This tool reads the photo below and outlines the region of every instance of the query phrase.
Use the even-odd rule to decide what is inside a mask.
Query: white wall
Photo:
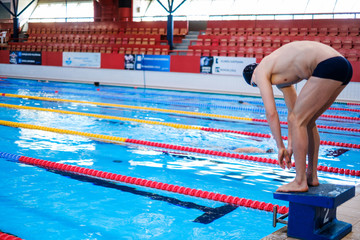
[[[172,89],[188,91],[207,92],[230,94],[253,95],[259,95],[258,89],[250,86],[245,83],[241,77],[235,76],[214,75],[202,74],[180,73],[140,71],[105,69],[76,68],[28,65],[0,64],[0,76],[27,79],[37,79],[57,81],[78,82],[93,84],[93,82],[99,82],[102,84],[143,87],[147,88]],[[360,83],[355,82],[349,84],[336,100],[340,101],[349,101],[360,102]],[[298,93],[307,81],[303,81],[296,86]],[[275,96],[282,96],[281,92],[274,86]]]

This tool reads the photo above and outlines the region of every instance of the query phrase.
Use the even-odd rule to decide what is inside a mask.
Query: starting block
[[[299,193],[289,193],[277,192],[273,193],[274,199],[289,201],[287,236],[303,239],[320,240],[336,240],[342,238],[352,231],[352,225],[348,223],[340,221],[336,219],[336,208],[343,203],[355,196],[355,187],[329,184],[321,184],[317,187],[309,187],[309,192]]]

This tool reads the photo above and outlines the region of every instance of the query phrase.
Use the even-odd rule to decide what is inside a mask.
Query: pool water
[[[28,240],[37,239],[260,239],[278,229],[272,227],[272,213],[135,185],[110,181],[46,169],[1,158],[0,230]],[[295,169],[284,171],[276,165],[223,157],[174,151],[129,143],[113,143],[85,137],[24,128],[17,128],[0,125],[0,151],[140,178],[275,204],[282,206],[287,203],[273,199],[272,194],[279,186],[294,179]],[[145,110],[69,102],[49,101],[18,97],[0,96],[0,103],[49,109],[57,109],[77,112],[98,114],[196,126],[270,134],[270,129],[266,123],[220,117],[225,116],[245,117],[252,119],[265,119],[261,98],[254,97],[156,90],[82,84],[13,79],[1,79],[0,93],[56,98],[146,107],[153,110]],[[0,120],[134,139],[233,153],[237,147],[257,147],[263,149],[276,148],[273,139],[222,132],[211,132],[135,122],[26,109],[1,107]],[[356,170],[360,169],[360,149],[320,145],[319,165]],[[319,129],[321,140],[360,144],[360,133],[355,131]],[[356,185],[360,182],[360,177],[324,172],[319,172],[321,183]],[[318,125],[358,129],[359,120],[320,117]],[[325,114],[358,118],[360,106],[335,103],[331,106],[345,110],[327,110]],[[281,120],[286,122],[286,108],[282,99],[276,99]],[[247,153],[247,155],[277,159],[277,152],[271,153]],[[192,113],[217,114],[221,116],[200,116]],[[160,112],[155,109],[177,110],[177,112]],[[287,125],[282,125],[283,135],[287,136]]]

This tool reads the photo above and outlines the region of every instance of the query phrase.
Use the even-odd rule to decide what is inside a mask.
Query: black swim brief
[[[352,77],[353,71],[351,63],[345,58],[340,56],[336,57],[333,57],[325,60],[319,63],[315,69],[312,75],[312,76],[322,78],[330,79],[342,82],[343,84],[341,85],[347,85],[350,81]]]

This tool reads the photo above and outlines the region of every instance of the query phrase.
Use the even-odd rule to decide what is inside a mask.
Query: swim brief
[[[353,71],[351,63],[345,58],[340,56],[336,56],[338,57],[333,57],[325,60],[319,63],[315,69],[312,75],[312,76],[322,78],[330,79],[342,82],[342,85],[347,85],[350,81],[352,77]]]

